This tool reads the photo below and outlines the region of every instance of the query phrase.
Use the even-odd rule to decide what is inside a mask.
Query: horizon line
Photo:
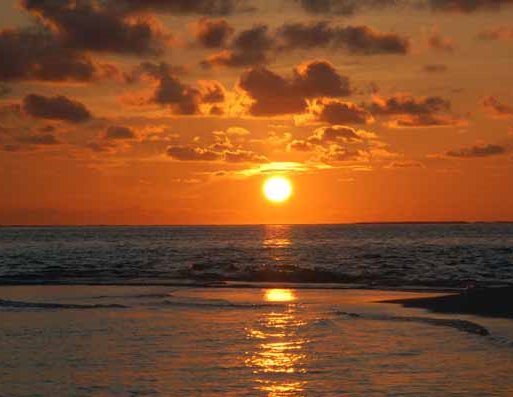
[[[55,228],[62,227],[227,227],[250,226],[269,226],[273,225],[290,226],[320,226],[367,225],[401,225],[458,224],[513,224],[513,220],[474,221],[454,220],[452,221],[379,221],[357,222],[329,222],[307,223],[229,223],[181,224],[168,224],[164,223],[160,224],[157,223],[153,224],[110,224],[106,223],[90,224],[81,223],[71,224],[6,224],[0,224],[0,228],[44,227],[48,228],[55,227]]]

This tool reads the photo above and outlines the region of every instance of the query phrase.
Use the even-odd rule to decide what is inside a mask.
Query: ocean
[[[371,224],[367,225],[287,225],[172,227],[40,227],[0,228],[0,284],[88,283],[129,284],[170,284],[180,282],[263,282],[332,283],[371,286],[389,286],[398,287],[413,286],[434,288],[503,285],[513,285],[513,224]]]
[[[250,396],[262,397],[355,396],[428,396],[513,396],[513,312],[506,306],[505,315],[489,312],[491,316],[450,312],[435,312],[398,303],[406,301],[438,298],[461,291],[469,296],[485,287],[512,292],[513,224],[421,224],[415,225],[224,226],[212,227],[12,227],[0,229],[0,397],[29,397]]]

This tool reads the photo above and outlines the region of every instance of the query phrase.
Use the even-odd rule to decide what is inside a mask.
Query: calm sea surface
[[[286,225],[214,227],[82,227],[0,228],[0,284],[23,283],[131,283],[154,284],[182,281],[280,281],[306,283],[348,283],[368,285],[399,286],[464,287],[470,283],[482,285],[513,284],[513,224],[435,224],[397,225]]]
[[[480,285],[513,284],[513,224],[453,225],[353,225],[325,226],[4,228],[0,229],[0,313],[0,397],[218,396],[295,397],[320,396],[463,396],[513,396],[513,320],[453,314],[442,315],[380,301],[434,293],[393,291],[402,287],[463,287],[472,283]],[[373,285],[376,289],[334,289],[330,283]],[[224,281],[241,281],[224,285],[231,288],[210,288]],[[289,284],[271,285],[266,282],[285,281]],[[379,290],[380,286],[393,286],[386,291]]]

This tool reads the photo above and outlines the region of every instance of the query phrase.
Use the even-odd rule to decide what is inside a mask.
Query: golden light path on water
[[[307,359],[304,349],[307,340],[299,335],[298,331],[305,323],[297,317],[296,295],[294,291],[289,289],[267,289],[263,291],[264,302],[280,304],[275,309],[263,315],[255,326],[247,330],[247,337],[255,341],[257,346],[255,350],[247,353],[246,365],[251,368],[255,376],[256,388],[266,393],[268,397],[284,397],[301,396],[306,383],[300,375],[305,373],[304,365]]]

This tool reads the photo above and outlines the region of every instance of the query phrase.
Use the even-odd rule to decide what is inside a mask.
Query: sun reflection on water
[[[295,300],[296,298],[293,290],[285,289],[266,289],[264,299],[269,302],[291,302]]]
[[[307,340],[300,335],[299,330],[305,323],[297,317],[297,306],[293,303],[296,299],[294,291],[285,289],[269,289],[264,291],[264,300],[268,302],[285,303],[289,304],[266,313],[261,317],[255,326],[247,330],[247,337],[255,342],[253,351],[247,352],[246,365],[251,368],[255,376],[256,388],[260,391],[267,393],[267,397],[283,397],[302,396],[306,383],[304,379],[306,359],[305,346]]]

